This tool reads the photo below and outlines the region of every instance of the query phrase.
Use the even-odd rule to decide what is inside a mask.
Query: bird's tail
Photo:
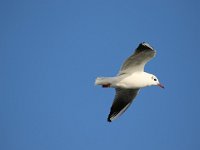
[[[102,87],[110,87],[111,86],[114,79],[112,78],[114,77],[97,77],[95,81],[95,85],[102,85]]]

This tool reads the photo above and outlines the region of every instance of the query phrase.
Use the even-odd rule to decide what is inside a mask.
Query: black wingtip
[[[144,41],[139,44],[143,44],[148,43]]]
[[[144,46],[145,43],[148,43],[146,42],[142,42],[138,44],[140,45],[138,46]]]
[[[139,44],[140,45],[145,45],[150,43],[144,41]]]
[[[107,119],[107,121],[111,123],[112,122],[109,116]]]
[[[141,42],[138,47],[138,49],[143,48],[147,48],[152,50],[155,49],[151,46],[150,45],[148,42]]]
[[[109,119],[106,120],[110,123],[113,122]]]

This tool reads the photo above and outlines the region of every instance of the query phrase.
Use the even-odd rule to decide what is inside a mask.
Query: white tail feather
[[[95,85],[100,85],[111,84],[113,80],[113,77],[98,77],[95,81]]]

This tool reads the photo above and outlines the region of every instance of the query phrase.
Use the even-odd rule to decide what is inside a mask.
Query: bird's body
[[[102,85],[102,87],[111,87],[116,89],[116,93],[115,98],[112,105],[110,113],[108,117],[108,121],[110,122],[115,119],[123,113],[130,105],[140,89],[149,86],[153,85],[157,85],[163,88],[164,88],[159,82],[157,78],[152,74],[145,72],[144,73],[144,68],[145,64],[155,56],[156,52],[148,43],[142,42],[144,43],[139,44],[139,45],[133,54],[125,61],[120,70],[117,76],[113,77],[101,77],[96,79],[95,84],[98,85]]]
[[[151,84],[148,79],[152,77],[154,75],[144,72],[134,72],[136,73],[126,75],[128,74],[121,75],[114,77],[98,78],[96,80],[95,84],[98,85],[105,85],[109,84],[109,87],[117,88],[130,89],[135,89],[142,88],[148,86],[152,85]]]

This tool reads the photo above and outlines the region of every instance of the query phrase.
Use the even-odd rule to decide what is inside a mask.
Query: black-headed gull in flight
[[[117,76],[113,77],[98,77],[95,82],[96,85],[101,85],[105,88],[110,87],[115,88],[116,92],[114,100],[107,119],[109,123],[121,115],[130,105],[140,89],[141,88],[149,86],[156,85],[162,88],[164,88],[164,87],[159,81],[155,75],[145,72],[144,73],[144,68],[145,64],[149,61],[155,56],[156,52],[148,43],[144,42],[140,44],[139,45],[135,51],[123,64]]]

